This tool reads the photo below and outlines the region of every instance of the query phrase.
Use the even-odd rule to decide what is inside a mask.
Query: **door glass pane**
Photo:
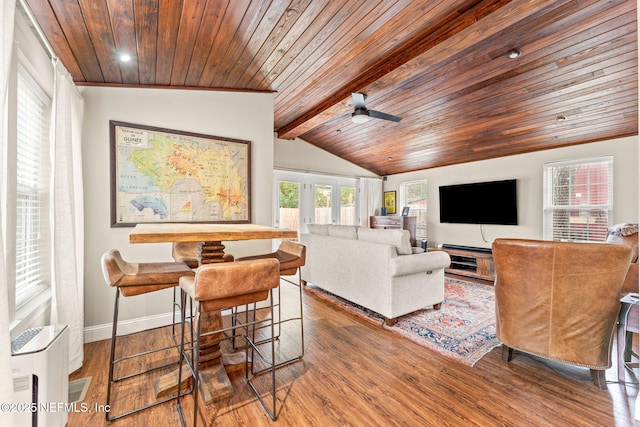
[[[332,224],[332,206],[333,186],[329,185],[314,185],[315,193],[314,224]]]
[[[406,182],[402,183],[405,200],[403,201],[403,205],[409,207],[409,216],[416,216],[416,239],[418,240],[427,239],[427,180],[419,180],[417,181]]]
[[[299,182],[279,181],[279,228],[301,231],[299,229],[300,207],[300,191],[301,185]]]
[[[340,203],[340,224],[345,225],[356,225],[356,200],[355,198],[356,194],[356,190],[355,186],[342,186],[340,189],[341,194]]]

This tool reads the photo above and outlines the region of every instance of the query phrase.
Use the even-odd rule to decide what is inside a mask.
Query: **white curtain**
[[[82,366],[83,354],[84,296],[83,292],[84,262],[84,231],[81,144],[82,98],[69,73],[59,60],[54,59],[55,75],[51,127],[51,186],[52,274],[52,324],[67,324],[69,328],[69,369],[70,373]]]
[[[383,184],[381,179],[377,178],[360,178],[359,183],[361,199],[360,210],[360,225],[367,228],[369,225],[369,216],[378,214],[380,209],[383,205]]]
[[[4,169],[4,157],[6,152],[7,136],[6,116],[7,108],[7,94],[14,35],[15,0],[3,0],[0,10],[0,21],[3,25],[1,27],[0,58],[2,62],[0,70],[0,176],[5,177],[7,173]],[[0,402],[6,403],[12,401],[13,385],[11,363],[11,342],[9,324],[9,303],[5,261],[5,254],[3,230],[0,225],[0,378],[4,378],[0,383]],[[0,411],[0,425],[7,426],[14,425],[12,413],[7,411]],[[0,208],[0,224],[2,224],[2,212]]]

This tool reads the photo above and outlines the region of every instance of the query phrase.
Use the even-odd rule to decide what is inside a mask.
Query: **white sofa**
[[[398,317],[431,306],[438,310],[444,298],[444,268],[450,264],[450,256],[443,251],[424,252],[420,249],[411,247],[409,241],[409,232],[405,230],[370,229],[355,226],[309,224],[309,234],[301,234],[300,242],[306,246],[306,263],[301,269],[302,282],[311,284],[382,315],[388,325],[393,325]]]

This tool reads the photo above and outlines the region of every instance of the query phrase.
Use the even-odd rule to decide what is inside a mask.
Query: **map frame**
[[[232,224],[251,223],[251,142],[246,140],[216,136],[186,131],[163,128],[119,121],[109,120],[110,132],[111,198],[111,227],[133,227],[137,224],[144,223],[227,223]],[[124,170],[123,160],[118,158],[118,143],[117,138],[120,128],[129,128],[136,130],[166,134],[170,137],[177,138],[196,138],[199,145],[205,150],[213,147],[217,149],[226,148],[231,151],[246,150],[246,155],[240,167],[242,171],[246,171],[246,175],[236,177],[235,185],[243,191],[241,197],[245,200],[246,208],[240,216],[235,215],[233,219],[221,219],[212,215],[208,218],[193,220],[174,220],[170,217],[166,219],[159,219],[152,221],[145,221],[141,220],[133,221],[125,220],[118,212],[119,193],[124,193],[118,190],[122,187],[120,170]],[[167,176],[172,172],[167,166]],[[147,148],[152,154],[154,149]],[[161,192],[168,196],[169,192]],[[194,191],[194,195],[198,192]]]

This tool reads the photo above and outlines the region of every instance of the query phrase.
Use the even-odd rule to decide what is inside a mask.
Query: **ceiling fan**
[[[352,121],[355,123],[363,123],[367,122],[370,118],[374,118],[392,121],[396,122],[400,122],[403,118],[397,116],[373,110],[366,109],[365,103],[366,95],[361,93],[352,93],[352,98],[355,109],[352,115]]]

